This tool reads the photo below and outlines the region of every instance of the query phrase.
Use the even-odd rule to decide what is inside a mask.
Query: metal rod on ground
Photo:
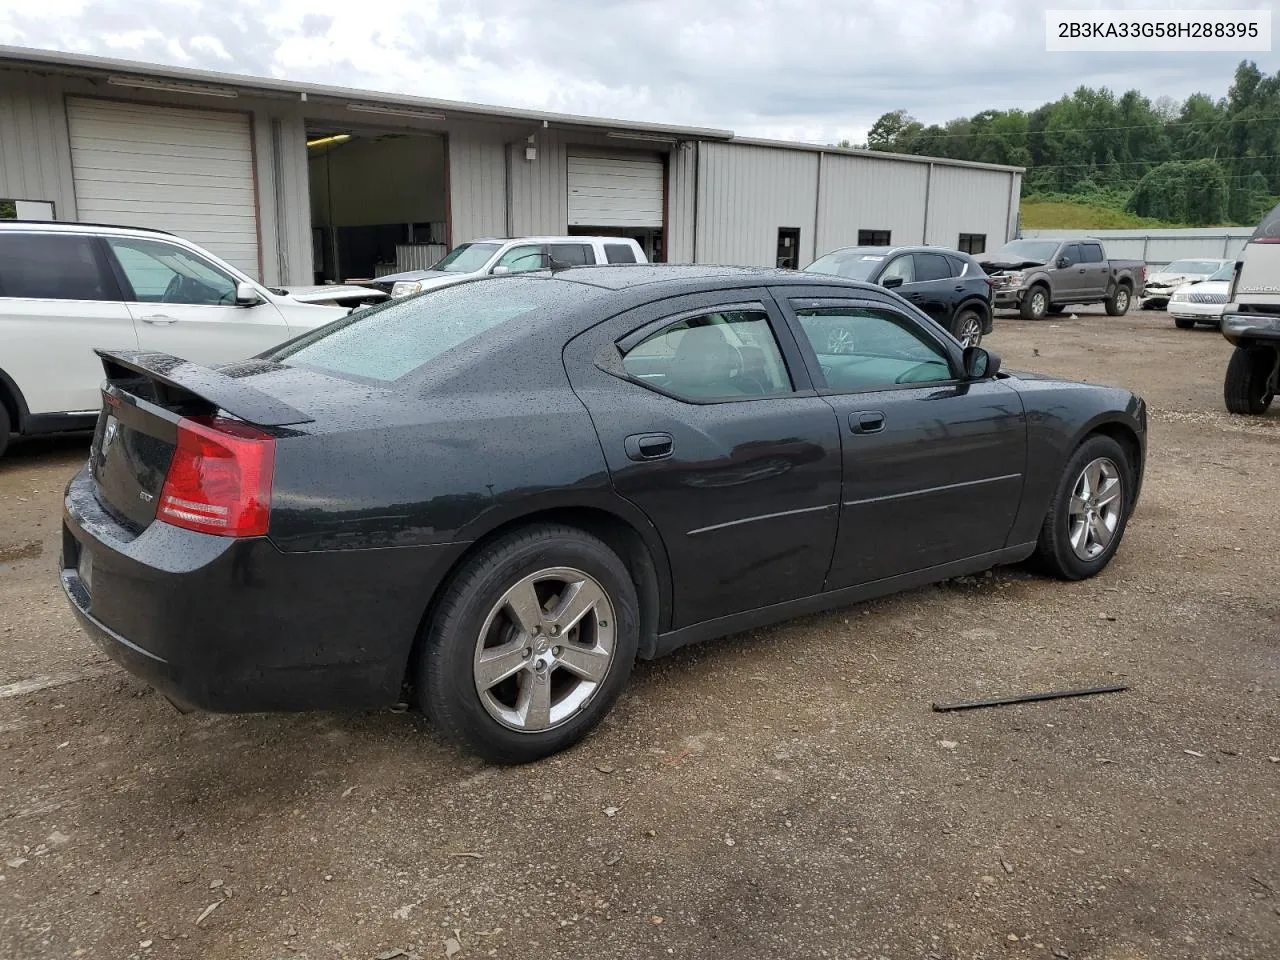
[[[932,703],[933,712],[949,712],[1057,699],[1123,692],[1130,688],[1126,685],[1109,686],[1028,694],[1010,697],[946,704]]]

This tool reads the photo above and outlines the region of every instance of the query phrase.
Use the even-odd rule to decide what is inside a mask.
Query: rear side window
[[[114,284],[107,279],[101,267],[93,238],[69,234],[11,233],[0,234],[0,296],[14,298],[78,300],[82,301],[120,300]]]
[[[508,279],[468,283],[428,292],[367,309],[307,335],[271,356],[277,361],[370,380],[393,382],[443,357],[452,350],[509,323],[524,322],[564,304],[567,284],[513,277]]]
[[[944,255],[928,253],[918,253],[913,255],[915,260],[915,281],[920,282],[940,280],[950,278],[952,274],[949,260]]]
[[[1083,253],[1083,262],[1092,263],[1098,263],[1103,261],[1103,251],[1099,244],[1086,243],[1081,245]]]
[[[623,358],[623,366],[632,377],[682,399],[694,401],[748,399],[790,393],[791,385],[778,345],[770,328],[767,315],[761,310],[736,310],[708,314],[676,321],[651,335],[629,350]]]
[[[637,262],[633,248],[629,245],[625,244],[605,244],[604,248],[608,264],[624,264]]]
[[[596,263],[593,249],[590,244],[567,243],[553,243],[548,245],[550,255],[553,260],[563,264],[578,265],[591,265]]]

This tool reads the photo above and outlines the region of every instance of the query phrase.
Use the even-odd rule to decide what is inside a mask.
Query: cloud
[[[187,66],[488,103],[630,119],[727,127],[741,134],[822,141],[861,138],[880,113],[901,107],[925,122],[937,122],[989,108],[1032,108],[1085,84],[1180,99],[1199,89],[1220,97],[1241,54],[1046,54],[1043,11],[1061,0],[860,0],[593,0],[384,0],[374,9],[338,0],[49,0],[33,15],[27,0],[0,0],[0,42]],[[1180,0],[1179,7],[1217,9],[1219,4]],[[1266,6],[1258,0],[1232,0],[1235,7]],[[1150,0],[1106,5],[1143,9]]]

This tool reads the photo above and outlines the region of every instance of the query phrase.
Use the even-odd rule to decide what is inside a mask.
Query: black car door
[[[953,278],[950,261],[944,255],[936,253],[915,253],[910,255],[914,262],[914,282],[902,286],[899,293],[943,326],[949,326],[954,306],[963,290]]]
[[[581,335],[566,346],[565,360],[571,383],[592,416],[616,491],[643,510],[661,535],[668,554],[673,586],[672,629],[820,592],[833,551],[841,482],[840,437],[831,406],[815,394],[796,344],[775,303],[764,289],[740,289],[676,297],[633,309]]]
[[[951,338],[887,302],[850,298],[847,290],[778,288],[774,291],[787,314],[823,396],[837,410],[843,447],[844,471],[839,536],[826,588],[831,589],[882,579],[1000,550],[1005,545],[1020,504],[1027,448],[1025,416],[1019,393],[997,380],[966,381],[961,375],[961,351]]]

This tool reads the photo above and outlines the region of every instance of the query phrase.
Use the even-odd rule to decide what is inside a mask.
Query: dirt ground
[[[987,344],[1011,366],[1130,386],[1151,405],[1151,445],[1145,493],[1115,563],[1095,581],[1062,585],[1011,568],[745,634],[641,666],[614,714],[581,747],[530,768],[491,769],[440,744],[416,715],[187,716],[103,659],[77,629],[55,581],[61,487],[87,454],[84,440],[20,444],[0,464],[0,958],[199,958],[203,960],[370,960],[381,957],[560,957],[1105,958],[1109,960],[1280,956],[1280,593],[1276,586],[1280,413],[1253,420],[1226,415],[1220,389],[1229,346],[1213,331],[1177,331],[1163,312],[1114,319],[1093,312],[1034,324],[1002,316]],[[957,714],[931,713],[930,702],[1110,683],[1130,683],[1129,693]]]

